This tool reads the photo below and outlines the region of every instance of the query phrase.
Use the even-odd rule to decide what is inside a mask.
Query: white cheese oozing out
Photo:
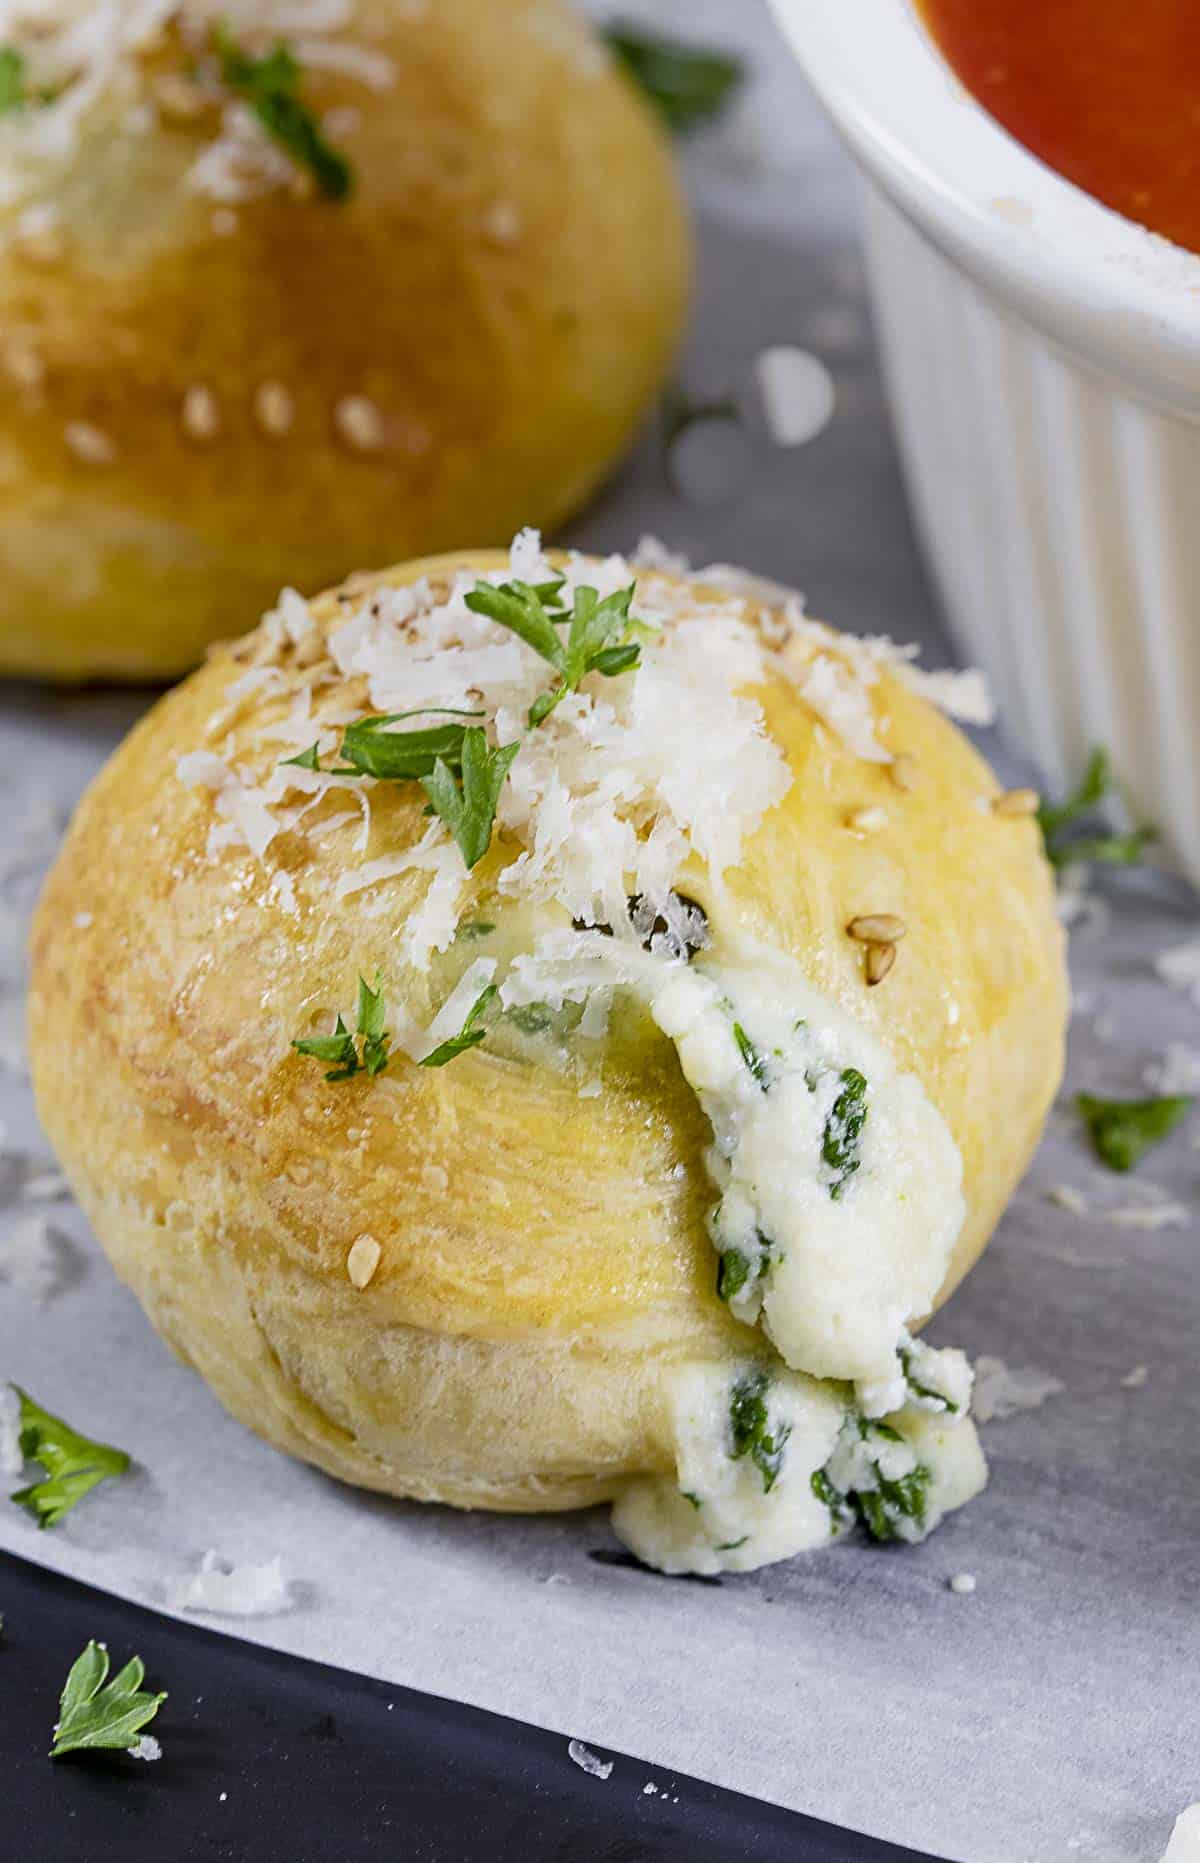
[[[974,1428],[965,1414],[933,1413],[910,1402],[882,1422],[868,1420],[847,1400],[845,1388],[749,1360],[736,1366],[707,1362],[682,1366],[669,1375],[665,1396],[675,1455],[674,1474],[635,1479],[614,1505],[612,1523],[617,1536],[644,1562],[668,1573],[747,1571],[826,1545],[859,1518],[876,1539],[920,1540],[986,1485],[987,1470]],[[925,1348],[928,1361],[962,1357]]]
[[[903,1402],[905,1389],[898,1353],[907,1323],[929,1310],[942,1283],[964,1215],[961,1160],[946,1125],[914,1076],[901,1070],[883,1045],[807,982],[792,959],[751,946],[735,960],[678,966],[651,996],[651,1015],[675,1045],[681,1067],[714,1129],[706,1166],[721,1196],[710,1217],[710,1234],[723,1259],[721,1285],[736,1318],[761,1325],[787,1366],[817,1377],[855,1381],[863,1409],[880,1416]]]
[[[668,1572],[746,1571],[826,1543],[859,1519],[876,1539],[919,1540],[986,1484],[986,1466],[968,1413],[974,1376],[963,1353],[913,1340],[906,1323],[933,1305],[962,1222],[961,1160],[948,1130],[917,1080],[901,1071],[883,1046],[805,980],[794,960],[766,948],[726,940],[687,963],[657,939],[648,952],[627,939],[554,931],[516,959],[500,988],[506,1006],[541,1000],[557,1006],[615,986],[634,990],[676,1049],[680,1066],[714,1129],[706,1163],[717,1194],[708,1225],[721,1262],[717,1287],[738,1319],[760,1325],[780,1357],[684,1365],[667,1374],[664,1397],[675,1473],[636,1479],[614,1506],[613,1529],[642,1560]]]
[[[802,1376],[784,1373],[771,1381],[765,1395],[771,1441],[785,1443],[779,1471],[769,1487],[751,1454],[735,1456],[730,1413],[737,1372],[717,1362],[682,1366],[669,1378],[666,1400],[677,1465],[673,1477],[644,1477],[633,1482],[613,1506],[612,1524],[619,1538],[646,1563],[666,1572],[748,1571],[828,1543],[837,1528],[830,1510],[813,1492],[812,1477],[829,1459],[843,1422],[844,1407],[832,1390]]]

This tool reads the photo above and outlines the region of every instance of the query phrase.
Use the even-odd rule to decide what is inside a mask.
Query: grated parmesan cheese
[[[582,1770],[592,1776],[602,1780],[607,1780],[613,1772],[613,1761],[603,1761],[581,1741],[576,1738],[568,1741],[568,1754],[572,1761]]]
[[[167,1602],[170,1608],[179,1611],[198,1611],[221,1615],[258,1616],[278,1614],[290,1608],[291,1596],[279,1555],[260,1565],[228,1566],[220,1561],[215,1550],[211,1549],[204,1554],[198,1571],[168,1588]]]
[[[86,6],[71,0],[0,0],[0,42],[17,50],[25,61],[30,86],[50,97],[35,108],[10,111],[0,120],[0,208],[28,197],[46,185],[47,171],[64,168],[78,154],[84,129],[101,114],[116,132],[144,136],[161,114],[168,121],[193,123],[222,95],[216,63],[208,58],[214,29],[221,22],[256,55],[285,39],[303,68],[333,71],[375,91],[385,91],[394,81],[393,63],[374,47],[345,36],[358,10],[352,0],[101,0]],[[244,103],[230,99],[220,111],[218,135],[201,150],[186,176],[187,187],[223,204],[235,204],[297,181],[297,167]],[[183,54],[198,65],[196,78],[159,69],[149,63],[172,28],[178,32]],[[32,257],[56,235],[54,227],[34,226],[19,238]]]
[[[1031,1368],[1011,1368],[1000,1358],[981,1354],[975,1364],[974,1412],[980,1423],[1007,1419],[1021,1412],[1038,1408],[1050,1398],[1061,1393],[1066,1387],[1058,1378]]]
[[[17,1218],[5,1231],[0,1242],[0,1279],[35,1302],[42,1303],[58,1293],[69,1276],[75,1250],[69,1239],[43,1213],[31,1212]]]
[[[878,735],[872,690],[886,667],[912,683],[915,648],[842,636],[806,618],[794,593],[721,566],[699,572],[682,588],[674,579],[684,561],[644,538],[635,602],[646,636],[636,677],[588,678],[533,732],[525,730],[529,706],[551,681],[550,669],[523,640],[465,604],[480,575],[464,569],[444,584],[341,591],[346,613],[326,642],[307,602],[293,589],[284,589],[250,647],[254,663],[227,688],[225,706],[208,726],[211,745],[255,695],[277,688],[295,693],[290,718],[263,730],[296,750],[317,740],[322,757],[336,750],[340,727],[370,712],[484,711],[499,744],[523,740],[496,807],[497,845],[510,856],[496,880],[501,895],[554,903],[585,924],[624,925],[629,895],[640,894],[651,915],[669,916],[676,882],[692,859],[703,861],[716,884],[769,810],[788,792],[792,775],[754,694],[771,672],[789,677],[825,723],[867,763],[898,765]],[[466,878],[459,851],[441,821],[434,818],[416,846],[370,855],[371,780],[277,765],[260,778],[207,748],[186,753],[177,766],[181,782],[211,790],[217,817],[208,836],[210,853],[245,845],[265,865],[282,830],[305,832],[308,812],[333,789],[351,787],[345,803],[363,811],[355,851],[365,858],[340,874],[336,898],[372,893],[371,911],[387,910],[387,883],[406,875],[427,874],[424,895],[406,915],[400,955],[418,970],[455,937]],[[595,559],[572,554],[565,570],[563,601],[586,583],[603,597],[630,585],[637,572],[623,556]],[[514,537],[507,567],[482,579],[538,583],[551,575],[535,529]],[[336,677],[365,684],[366,700],[346,709],[344,692],[314,703],[314,693]],[[289,875],[274,878],[274,897],[286,913],[299,910],[294,883]],[[952,707],[962,675],[930,674],[936,698]],[[810,660],[775,650],[795,635],[816,651]],[[982,716],[981,693],[968,682],[964,706]],[[312,667],[313,680],[295,692],[296,667]],[[773,602],[769,627],[750,608]]]
[[[1169,1201],[1119,1206],[1103,1212],[1104,1219],[1116,1226],[1146,1232],[1156,1232],[1163,1229],[1188,1227],[1192,1219],[1192,1213],[1181,1203]]]
[[[1169,1044],[1163,1057],[1145,1067],[1144,1076],[1147,1085],[1157,1094],[1167,1096],[1200,1094],[1200,1048],[1175,1042]]]
[[[869,693],[861,678],[839,658],[829,654],[817,654],[797,683],[801,695],[857,756],[868,762],[888,763],[892,754],[879,742]]]
[[[1196,1005],[1200,1008],[1200,940],[1196,940],[1160,953],[1154,961],[1154,967],[1159,977],[1170,986],[1188,994]]]

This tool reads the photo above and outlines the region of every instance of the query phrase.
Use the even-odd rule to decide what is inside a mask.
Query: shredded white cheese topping
[[[203,65],[216,27],[225,26],[240,45],[257,57],[281,40],[287,42],[302,68],[334,69],[376,91],[392,83],[393,65],[373,47],[345,36],[355,26],[355,0],[0,0],[0,43],[21,53],[30,95],[49,98],[0,118],[0,206],[15,203],[46,183],[47,172],[70,162],[78,153],[82,129],[100,109],[106,120],[144,131],[143,111],[154,109],[154,90],[146,90],[142,61],[161,44],[167,28],[175,27],[188,57],[202,60],[193,77],[180,73],[177,90],[194,92],[199,114],[211,103],[220,103],[218,135],[200,150],[188,178],[190,186],[223,203],[235,203],[292,182],[296,172],[292,162],[243,102],[222,97],[215,73]]]
[[[1059,1378],[1032,1368],[1010,1368],[1002,1358],[982,1354],[976,1361],[975,1374],[974,1413],[981,1423],[1007,1419],[1021,1412],[1039,1408],[1050,1398],[1062,1393],[1065,1387]]]
[[[291,1601],[289,1587],[279,1555],[260,1565],[229,1566],[220,1560],[214,1549],[205,1552],[198,1571],[169,1588],[167,1601],[171,1608],[180,1611],[197,1611],[222,1615],[255,1616],[278,1614],[288,1609]]]
[[[588,678],[534,731],[525,730],[529,705],[551,682],[551,670],[523,640],[465,603],[477,582],[544,581],[551,576],[537,532],[524,529],[513,542],[508,568],[481,575],[466,569],[436,589],[427,582],[366,592],[329,638],[327,660],[308,603],[288,589],[262,623],[253,664],[227,690],[225,704],[209,726],[209,745],[179,759],[179,779],[214,791],[217,815],[209,851],[243,844],[264,862],[282,831],[306,832],[309,815],[334,790],[362,812],[361,852],[368,851],[372,781],[278,764],[265,779],[218,755],[223,735],[253,699],[286,686],[278,661],[287,654],[308,673],[285,721],[270,728],[281,758],[316,741],[326,764],[340,742],[340,727],[370,713],[478,709],[496,743],[523,742],[499,796],[496,826],[519,849],[498,879],[501,895],[556,902],[585,923],[619,924],[633,893],[663,913],[689,860],[701,861],[716,882],[792,781],[785,757],[768,734],[756,689],[774,672],[791,680],[809,704],[855,753],[876,764],[889,761],[872,692],[885,666],[914,682],[913,649],[843,636],[805,618],[798,598],[786,593],[770,627],[756,616],[762,590],[740,588],[734,571],[701,572],[727,582],[729,591],[702,599],[693,585],[651,567],[641,572],[622,556],[569,558],[561,599],[569,605],[578,586],[593,586],[602,598],[636,582],[635,614],[648,630],[637,675]],[[428,872],[426,899],[405,925],[403,954],[419,969],[454,937],[465,876],[461,856],[440,820],[433,820],[417,846],[378,853],[340,876],[338,897],[375,892],[403,873]],[[339,710],[339,681],[363,680],[369,703]],[[819,649],[807,662],[777,649],[801,634]],[[937,685],[937,699],[951,707],[958,689]],[[643,541],[642,556],[663,561],[661,547]],[[285,911],[295,904],[290,877],[281,892]]]

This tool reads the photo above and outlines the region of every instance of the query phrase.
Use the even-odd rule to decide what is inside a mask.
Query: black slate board
[[[587,1775],[568,1756],[566,1737],[494,1714],[279,1653],[154,1613],[10,1556],[0,1554],[0,1859],[13,1863],[310,1863],[711,1863],[937,1863],[933,1860],[617,1754],[608,1781]],[[49,1762],[47,1751],[62,1681],[89,1636],[107,1643],[115,1668],[136,1652],[147,1664],[147,1686],[170,1691],[153,1729],[164,1754],[155,1764],[101,1754]]]

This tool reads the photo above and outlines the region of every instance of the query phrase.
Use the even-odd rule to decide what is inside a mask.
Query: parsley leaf
[[[317,772],[320,768],[319,755],[319,742],[315,741],[307,749],[290,758],[281,760],[280,767],[294,766]]]
[[[832,1200],[839,1200],[847,1181],[860,1167],[861,1136],[868,1112],[866,1099],[867,1081],[857,1069],[847,1068],[840,1075],[841,1091],[827,1118],[822,1141],[822,1158],[837,1174],[829,1187]]]
[[[388,1057],[387,1050],[390,1038],[385,1033],[386,1008],[380,982],[378,976],[376,987],[373,991],[360,975],[358,983],[357,1026],[359,1035],[363,1038],[362,1064],[370,1077],[374,1077],[386,1069]]]
[[[585,585],[576,588],[568,634],[562,680],[556,689],[539,697],[530,709],[529,722],[532,727],[540,724],[550,711],[592,671],[613,677],[640,664],[640,646],[627,638],[631,624],[629,609],[635,590],[635,583],[600,600],[595,589]]]
[[[485,1019],[501,994],[496,984],[488,984],[480,994],[469,1011],[458,1034],[442,1043],[418,1063],[423,1067],[442,1067],[462,1053],[481,1044],[486,1037]]]
[[[766,1396],[771,1382],[765,1371],[757,1370],[741,1377],[733,1385],[729,1411],[732,1440],[731,1458],[738,1459],[749,1456],[761,1474],[765,1492],[770,1492],[779,1474],[787,1441],[791,1433],[791,1424],[784,1424],[775,1432],[770,1431]]]
[[[1076,1096],[1076,1105],[1088,1129],[1096,1155],[1113,1171],[1126,1172],[1132,1169],[1146,1151],[1167,1137],[1188,1113],[1194,1104],[1193,1096],[1181,1095],[1126,1101],[1105,1099],[1082,1093]]]
[[[301,167],[311,172],[320,191],[329,199],[344,200],[353,189],[353,171],[346,157],[331,146],[322,133],[317,116],[298,96],[301,68],[291,51],[282,41],[263,57],[255,58],[241,50],[225,25],[215,28],[214,38],[224,84],[247,103],[269,136]]]
[[[339,1013],[333,1034],[329,1036],[293,1040],[292,1047],[301,1054],[333,1065],[333,1070],[325,1075],[326,1081],[338,1081],[350,1078],[358,1071],[359,1065],[356,1042]]]
[[[71,1668],[60,1696],[60,1716],[55,1728],[51,1758],[73,1751],[102,1749],[129,1750],[136,1744],[139,1731],[153,1719],[168,1695],[143,1691],[144,1665],[136,1655],[108,1682],[109,1658],[104,1646],[91,1639]]]
[[[1037,816],[1047,858],[1055,868],[1087,863],[1129,866],[1140,863],[1147,848],[1157,837],[1153,827],[1143,826],[1125,833],[1107,832],[1064,836],[1064,832],[1094,814],[1115,788],[1109,755],[1101,746],[1092,750],[1082,781],[1074,793],[1059,804],[1042,803]]]
[[[562,583],[533,586],[517,579],[501,585],[480,582],[464,597],[468,608],[493,620],[515,633],[547,661],[561,671],[565,668],[565,650],[555,624],[566,619],[565,611],[559,607],[549,610],[545,602],[555,600]]]
[[[130,1456],[115,1447],[92,1440],[72,1429],[64,1420],[42,1409],[23,1389],[14,1385],[20,1404],[19,1446],[25,1459],[41,1462],[46,1477],[10,1495],[12,1501],[26,1509],[43,1529],[54,1526],[99,1482],[122,1474],[129,1468]]]
[[[338,1015],[333,1033],[328,1036],[293,1040],[292,1047],[301,1054],[332,1065],[325,1077],[327,1081],[338,1082],[350,1079],[362,1069],[373,1077],[384,1071],[388,1064],[388,1049],[390,1038],[385,1032],[386,1007],[379,979],[373,991],[361,975],[358,980],[356,1035],[349,1031],[342,1016]]]
[[[17,47],[5,45],[0,48],[0,115],[8,114],[22,107],[26,101],[26,62],[24,56]]]
[[[454,769],[460,767],[466,726],[460,723],[418,728],[401,733],[389,727],[410,717],[432,715],[474,719],[484,715],[477,711],[444,711],[440,708],[425,708],[415,711],[371,716],[348,726],[344,732],[341,755],[356,773],[393,781],[418,780],[431,774],[438,759]]]
[[[681,133],[719,113],[744,76],[744,66],[738,58],[642,30],[641,26],[621,22],[605,28],[603,36],[622,68],[656,107],[672,132]]]
[[[446,823],[459,846],[468,870],[473,869],[486,853],[491,841],[497,800],[506,775],[520,747],[520,740],[490,749],[483,728],[472,725],[463,731],[460,762],[461,788],[445,759],[437,757],[430,772],[419,779],[435,812]]]
[[[636,584],[600,599],[596,590],[584,584],[575,590],[570,614],[556,603],[562,582],[534,586],[517,580],[499,586],[481,582],[465,597],[467,606],[513,631],[559,672],[559,684],[535,700],[528,714],[529,726],[536,727],[591,671],[612,677],[636,667],[640,661],[640,645],[628,637],[639,625],[628,614]],[[565,640],[559,629],[569,622]]]

